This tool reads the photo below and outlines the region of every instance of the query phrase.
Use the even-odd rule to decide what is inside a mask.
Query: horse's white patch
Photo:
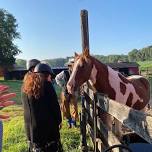
[[[67,84],[67,88],[70,93],[74,90],[70,90],[73,89],[75,88],[71,88],[75,86],[75,77],[77,70],[78,65],[77,67],[78,63],[79,65],[80,59],[78,59],[74,65],[73,70],[72,68],[72,72],[70,76],[69,80]]]
[[[138,75],[132,75],[127,77],[128,81],[130,79],[138,79],[144,76]]]
[[[141,100],[139,101],[143,102],[143,98],[142,100],[136,92],[134,87],[131,83],[125,84],[126,86],[126,91],[124,95],[121,93],[120,88],[120,82],[122,82],[123,83],[121,79],[119,77],[118,72],[109,67],[108,66],[108,71],[109,77],[108,75],[109,79],[108,77],[109,81],[109,83],[114,90],[115,90],[116,94],[116,98],[115,100],[121,103],[126,104],[129,94],[131,93],[133,94],[132,107],[134,103],[138,100]]]

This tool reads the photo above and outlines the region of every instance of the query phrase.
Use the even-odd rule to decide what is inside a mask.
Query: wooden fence
[[[152,117],[151,112],[147,113],[144,113],[140,111],[135,110],[110,99],[104,95],[100,93],[95,92],[91,89],[89,88],[87,84],[86,83],[83,87],[83,91],[82,102],[82,109],[80,122],[81,134],[81,138],[82,144],[81,142],[82,151],[88,152],[87,145],[87,139],[86,137],[88,132],[91,138],[94,146],[92,151],[97,152],[97,151],[102,152],[107,148],[113,145],[122,144],[127,144],[127,142],[125,143],[121,139],[120,141],[114,132],[114,128],[112,131],[108,130],[107,126],[103,123],[100,117],[100,115],[104,113],[112,115],[115,118],[121,122],[124,126],[128,128],[141,138],[144,141],[148,143],[152,143]],[[118,148],[112,151],[117,152]],[[128,136],[124,135],[124,137],[131,137],[129,136]]]

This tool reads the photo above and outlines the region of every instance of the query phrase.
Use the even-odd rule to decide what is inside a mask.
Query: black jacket
[[[56,140],[59,140],[60,136],[59,129],[59,125],[61,122],[62,121],[60,108],[57,97],[56,93],[51,83],[46,81],[44,84],[44,95],[39,98],[40,99],[36,99],[33,97],[29,97],[24,93],[22,93],[22,97],[24,109],[25,128],[28,140],[32,142],[42,144],[42,145],[47,143],[48,142]]]

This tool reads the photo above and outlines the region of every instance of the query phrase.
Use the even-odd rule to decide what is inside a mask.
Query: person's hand
[[[8,93],[8,91],[9,87],[5,85],[0,85],[0,110],[4,108],[5,107],[12,105],[13,105],[16,103],[13,101],[9,99],[12,98],[16,96],[16,94],[14,93]],[[7,119],[10,117],[7,115],[1,115],[0,113],[0,119]]]

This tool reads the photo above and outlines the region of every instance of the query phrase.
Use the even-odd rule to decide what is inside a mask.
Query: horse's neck
[[[116,89],[112,88],[114,87],[118,87],[114,85],[112,87],[111,84],[111,80],[118,81],[117,79],[118,75],[118,72],[114,70],[110,67],[107,66],[99,61],[95,59],[94,58],[93,67],[95,67],[91,70],[94,71],[95,71],[94,69],[96,69],[97,73],[96,71],[96,75],[92,75],[93,72],[91,72],[91,75],[95,77],[94,79],[97,81],[94,81],[93,85],[99,93],[100,92],[107,94],[111,99],[115,99],[116,95]],[[91,76],[90,77],[91,79]]]
[[[97,91],[102,92],[104,92],[106,86],[105,86],[106,84],[104,83],[108,81],[108,69],[106,65],[97,60],[98,59],[93,58],[92,61],[93,59],[93,66],[92,71],[90,77],[90,79]]]

